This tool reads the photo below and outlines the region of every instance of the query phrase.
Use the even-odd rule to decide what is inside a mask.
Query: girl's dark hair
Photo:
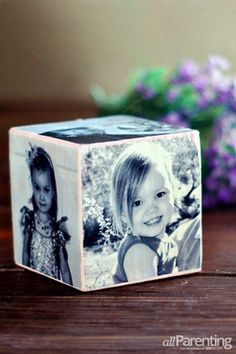
[[[55,175],[53,165],[50,157],[46,151],[43,148],[35,146],[31,147],[30,151],[28,153],[28,157],[27,161],[29,165],[31,180],[32,182],[33,170],[35,169],[38,171],[49,171],[53,190],[53,194],[52,203],[51,207],[49,211],[50,215],[54,218],[57,219],[57,213],[58,209],[57,200],[57,192]],[[34,192],[31,198],[31,199],[31,200],[34,210],[37,210],[37,205],[35,201],[34,194]]]

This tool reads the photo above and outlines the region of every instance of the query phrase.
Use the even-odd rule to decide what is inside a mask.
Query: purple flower
[[[153,99],[156,95],[156,91],[155,90],[150,88],[146,88],[146,89],[143,94],[144,99],[149,100],[149,99]]]
[[[179,113],[175,112],[172,112],[168,114],[161,119],[162,122],[168,124],[175,126],[186,127],[188,127],[188,125],[186,121],[184,121],[182,117]]]
[[[199,105],[200,109],[206,109],[209,105],[213,103],[215,96],[215,95],[214,91],[209,88],[208,88],[202,92],[199,98]]]
[[[208,107],[209,103],[208,99],[203,95],[199,98],[199,107],[200,109],[204,109]]]
[[[217,143],[213,143],[215,144],[212,144],[210,148],[207,150],[206,150],[205,154],[207,158],[214,158],[218,155],[219,151],[219,147]]]
[[[215,121],[213,132],[214,136],[214,140],[218,142],[222,141],[227,142],[236,152],[236,115],[231,113],[231,114],[227,113],[223,116],[222,116]]]
[[[193,82],[193,85],[199,93],[200,93],[204,92],[207,88],[209,83],[209,81],[206,75],[200,75],[196,77]]]
[[[138,83],[137,83],[136,87],[136,91],[141,94],[143,94],[146,90],[146,88],[144,84],[140,82]]]
[[[206,188],[207,196],[206,201],[204,205],[207,207],[213,206],[213,200],[215,197],[215,204],[231,204],[236,202],[236,116],[230,114],[230,115],[221,117],[216,121],[214,131],[214,140],[210,148],[206,149],[205,155],[208,166],[211,170],[209,175],[204,182]]]
[[[141,82],[139,82],[136,86],[136,92],[137,92],[142,95],[144,99],[148,100],[154,98],[156,95],[156,91],[154,89],[150,88],[149,88],[146,86]]]
[[[216,163],[216,168],[212,170],[211,175],[211,177],[218,181],[220,181],[222,178],[222,171],[221,167],[222,167],[220,163],[218,163],[217,165]]]
[[[232,110],[232,111],[236,111],[236,89],[231,89],[230,95],[231,94],[229,105]]]
[[[232,100],[236,101],[236,79],[235,77],[232,81],[231,86],[231,92]]]
[[[216,191],[218,188],[218,181],[214,178],[212,177],[214,176],[210,176],[206,178],[205,183],[206,188],[210,191]]]
[[[219,71],[216,70],[211,73],[210,80],[211,87],[217,94],[217,92],[222,93],[229,93],[231,88],[231,80],[223,75],[223,73]]]
[[[207,67],[210,70],[214,70],[216,69],[224,71],[228,70],[230,68],[230,64],[229,61],[225,58],[220,56],[214,55],[213,55],[208,58]]]
[[[222,203],[228,204],[232,202],[232,192],[230,188],[225,186],[222,186],[218,193],[219,201],[224,202]]]
[[[225,167],[230,168],[234,165],[235,161],[235,158],[227,152],[223,152],[225,153],[222,153],[221,157],[223,164],[224,162]]]
[[[236,166],[234,166],[230,172],[229,178],[230,180],[230,184],[236,191]]]
[[[231,97],[230,108],[232,111],[236,111],[236,99],[232,99]]]
[[[196,63],[193,61],[192,61],[189,60],[182,64],[182,65],[180,68],[179,73],[179,77],[180,81],[184,82],[188,82],[192,80],[198,74],[199,70],[199,69]]]
[[[230,143],[231,146],[235,151],[236,154],[236,140],[235,138],[232,142],[231,140],[231,145]],[[234,129],[236,130],[236,125]],[[235,123],[236,123],[236,122],[235,121]],[[236,132],[235,131],[235,133],[236,133]]]
[[[223,92],[219,94],[216,99],[216,104],[227,104],[228,101],[229,103],[229,100],[230,96],[228,92]]]
[[[172,103],[176,101],[176,100],[179,96],[179,89],[175,87],[173,88],[171,88],[168,92],[166,98],[169,103]]]

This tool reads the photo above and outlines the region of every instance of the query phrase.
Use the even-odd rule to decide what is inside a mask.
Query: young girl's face
[[[50,171],[48,170],[38,170],[34,168],[33,171],[32,176],[32,180],[33,192],[36,204],[39,210],[42,214],[44,214],[48,213],[52,205],[52,201],[53,195],[54,193],[50,176]]]
[[[145,177],[138,189],[135,201],[134,201],[132,213],[132,230],[135,235],[142,236],[162,238],[165,233],[165,229],[169,222],[173,214],[174,208],[171,188],[169,183],[167,183],[168,178],[164,176],[161,172],[159,172],[152,166]]]

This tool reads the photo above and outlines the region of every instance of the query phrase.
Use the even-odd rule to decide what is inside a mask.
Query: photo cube
[[[185,128],[179,128],[136,117],[122,115],[69,121],[64,122],[16,127],[10,130],[10,157],[12,212],[14,243],[14,255],[16,264],[23,267],[74,287],[85,292],[98,289],[161,279],[200,271],[202,266],[201,183],[200,144],[198,131]]]

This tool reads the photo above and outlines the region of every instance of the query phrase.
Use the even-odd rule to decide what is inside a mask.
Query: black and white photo
[[[66,248],[66,244],[71,238],[66,229],[66,225],[67,217],[65,216],[58,220],[57,215],[58,206],[57,205],[57,188],[53,164],[51,159],[47,152],[42,148],[38,146],[30,146],[27,156],[27,161],[30,173],[30,179],[32,187],[32,196],[30,200],[32,205],[32,210],[26,206],[21,207],[21,224],[23,240],[22,261],[23,264],[47,275],[72,285],[72,279],[68,261],[68,256]]]
[[[171,139],[151,139],[125,144],[84,149],[83,162],[83,199],[84,233],[85,280],[88,288],[97,288],[114,284],[147,280],[160,276],[179,274],[181,272],[201,269],[201,254],[200,213],[201,201],[199,155],[198,146],[188,137],[176,137]]]

